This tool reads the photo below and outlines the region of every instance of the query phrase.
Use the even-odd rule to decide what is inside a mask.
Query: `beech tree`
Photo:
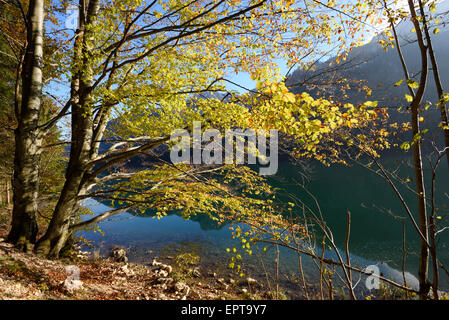
[[[38,128],[41,104],[42,84],[43,40],[44,0],[31,0],[25,20],[26,24],[27,43],[20,69],[22,83],[19,96],[17,98],[16,112],[17,126],[15,134],[14,181],[13,185],[14,195],[14,205],[11,231],[8,236],[8,240],[22,246],[26,246],[29,242],[34,243],[37,233],[36,215],[39,180],[39,169],[37,165],[40,161],[42,138],[41,130]]]
[[[0,4],[2,11],[0,26],[2,35],[1,40],[2,48],[1,52],[2,70],[5,75],[2,90],[3,96],[0,113],[3,139],[0,147],[2,151],[2,159],[8,167],[7,178],[13,173],[13,181],[14,204],[11,229],[7,239],[16,244],[19,248],[29,250],[36,239],[37,231],[37,215],[42,211],[51,210],[52,199],[59,189],[63,167],[63,156],[57,127],[44,125],[59,111],[56,103],[47,95],[42,95],[42,86],[51,79],[59,78],[57,68],[51,58],[58,44],[45,35],[43,26],[44,12],[44,2],[8,1]],[[46,152],[42,156],[43,148]],[[52,180],[50,185],[48,179]]]
[[[298,142],[297,156],[313,157],[326,163],[339,160],[337,147],[346,142],[352,143],[348,129],[361,128],[372,124],[377,117],[374,102],[368,102],[361,106],[341,105],[322,99],[314,99],[305,93],[297,95],[288,92],[273,60],[283,56],[290,65],[307,63],[304,57],[323,54],[318,44],[339,41],[341,54],[356,44],[364,21],[372,17],[364,5],[346,6],[346,13],[334,3],[326,5],[312,0],[305,5],[291,1],[149,1],[130,0],[113,3],[97,0],[81,0],[77,3],[79,22],[74,38],[57,29],[62,22],[50,14],[59,48],[52,57],[71,84],[68,98],[62,103],[59,97],[51,97],[61,106],[56,115],[43,120],[38,118],[42,103],[42,41],[44,6],[43,1],[31,1],[28,8],[27,29],[28,42],[23,67],[22,96],[16,146],[17,161],[14,204],[27,197],[17,208],[9,241],[23,246],[34,241],[36,230],[35,219],[39,164],[43,135],[65,117],[70,117],[71,129],[70,154],[63,186],[46,233],[35,245],[36,253],[56,258],[73,233],[125,210],[157,209],[162,216],[168,210],[182,210],[187,215],[197,213],[212,213],[218,220],[244,213],[260,214],[269,203],[260,200],[256,188],[269,192],[263,181],[252,172],[235,166],[221,166],[211,169],[177,166],[161,162],[158,166],[136,172],[124,172],[119,166],[136,155],[154,156],[154,149],[168,141],[172,130],[182,128],[191,129],[193,120],[202,121],[204,128],[231,128],[278,129]],[[86,221],[78,221],[83,198],[106,198],[116,201],[118,207]],[[258,83],[258,94],[242,94],[226,89],[229,72],[248,72]],[[389,145],[384,140],[368,139],[359,147],[374,151]],[[236,179],[243,185],[244,193],[238,188],[231,188],[225,183]],[[344,25],[336,24],[335,19],[347,19]],[[58,4],[51,3],[47,8],[55,10]],[[104,151],[101,143],[107,143],[111,146]]]

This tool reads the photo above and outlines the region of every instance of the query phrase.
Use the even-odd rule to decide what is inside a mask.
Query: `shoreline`
[[[78,251],[75,256],[70,259],[64,258],[57,260],[43,259],[33,254],[18,252],[11,244],[4,242],[9,226],[9,219],[8,210],[0,209],[0,299],[39,300],[175,300],[222,300],[275,299],[274,295],[266,290],[256,282],[244,280],[235,280],[216,271],[207,272],[202,270],[195,275],[182,274],[186,271],[174,265],[165,264],[154,259],[151,266],[137,263],[128,263],[127,259],[99,258],[87,258],[85,253]]]

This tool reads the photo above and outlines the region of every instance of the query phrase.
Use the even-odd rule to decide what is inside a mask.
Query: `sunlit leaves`
[[[407,102],[411,103],[413,101],[413,97],[411,95],[407,94],[405,94],[404,97],[405,98]]]
[[[411,80],[407,80],[407,84],[410,88],[415,89],[416,89],[420,86],[419,85],[416,81]]]
[[[429,5],[429,11],[433,13],[436,12],[436,6],[435,2],[431,2]]]
[[[401,85],[404,79],[400,79],[399,81],[395,82],[394,86],[396,87]]]
[[[257,85],[261,94],[248,95],[247,102],[251,107],[252,124],[266,129],[273,128],[279,129],[283,133],[298,142],[296,152],[298,157],[309,157],[314,158],[324,163],[339,161],[338,152],[339,145],[344,144],[352,138],[348,135],[348,130],[360,129],[366,126],[372,126],[378,117],[376,101],[368,101],[358,107],[351,104],[340,105],[324,99],[315,99],[306,93],[292,95],[282,83],[268,81]],[[370,150],[375,154],[374,150],[378,147],[382,149],[389,145],[380,133],[376,145],[369,146],[368,139],[364,142],[362,147],[365,151]]]
[[[400,147],[402,149],[405,151],[408,151],[410,148],[410,143],[408,142],[403,142]]]

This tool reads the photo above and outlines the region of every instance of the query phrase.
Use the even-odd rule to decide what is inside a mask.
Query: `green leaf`
[[[415,89],[416,89],[420,86],[419,85],[416,81],[411,80],[407,80],[407,84],[410,88]]]
[[[404,96],[407,101],[407,102],[411,103],[413,101],[413,97],[410,95],[409,94],[405,94]]]
[[[434,2],[430,4],[429,7],[430,12],[434,13],[436,10],[436,6]]]
[[[399,86],[400,84],[401,86],[401,82],[402,83],[404,79],[401,79],[395,83],[394,86],[395,87]]]
[[[408,142],[403,142],[400,147],[402,149],[405,151],[408,151],[410,148],[410,143]]]

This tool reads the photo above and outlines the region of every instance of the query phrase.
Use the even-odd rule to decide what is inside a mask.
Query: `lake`
[[[344,248],[347,225],[347,211],[351,211],[351,235],[349,245],[352,263],[363,268],[372,264],[378,264],[382,273],[402,284],[403,224],[400,218],[405,216],[405,212],[400,202],[385,181],[366,169],[359,166],[346,167],[341,165],[334,165],[329,168],[316,163],[310,165],[311,171],[308,189],[318,200],[325,220],[332,230],[338,248]],[[124,246],[129,252],[130,261],[140,263],[150,263],[155,256],[162,258],[169,256],[177,250],[191,251],[200,256],[202,270],[219,270],[226,275],[232,272],[227,266],[231,256],[225,249],[239,245],[239,241],[232,239],[228,226],[219,227],[207,217],[195,217],[191,220],[185,220],[174,213],[159,220],[151,217],[138,217],[125,213],[99,225],[105,236],[91,231],[78,233],[92,242],[106,255],[111,245]],[[270,178],[271,184],[283,189],[278,196],[285,197],[292,193],[311,206],[315,205],[313,201],[295,182],[301,180],[301,170],[296,166],[282,161],[276,175]],[[257,250],[252,256],[243,257],[243,267],[245,274],[264,281],[267,277],[272,285],[273,278],[275,250],[270,246],[267,251]],[[298,259],[297,254],[286,249],[280,249],[280,261],[281,285],[292,298],[301,297],[298,279]],[[408,219],[406,223],[407,255],[406,260],[407,282],[416,288],[417,284],[416,278],[418,261],[419,238]],[[442,209],[438,213],[443,222],[447,211],[449,187],[449,174],[447,167],[441,166],[437,182],[437,204]],[[441,234],[438,246],[439,257],[443,264],[449,266],[449,231]],[[304,270],[308,281],[317,283],[317,274],[316,267],[310,259],[303,258]],[[399,188],[412,211],[416,211],[416,197],[401,184]],[[97,213],[110,209],[103,204],[90,200],[85,204]],[[441,290],[449,290],[448,278],[440,271]],[[404,178],[413,176],[411,168],[405,166],[400,171]],[[390,169],[398,164],[392,160],[386,160]],[[364,293],[364,277],[357,286]],[[335,253],[326,252],[325,256],[336,259]]]

